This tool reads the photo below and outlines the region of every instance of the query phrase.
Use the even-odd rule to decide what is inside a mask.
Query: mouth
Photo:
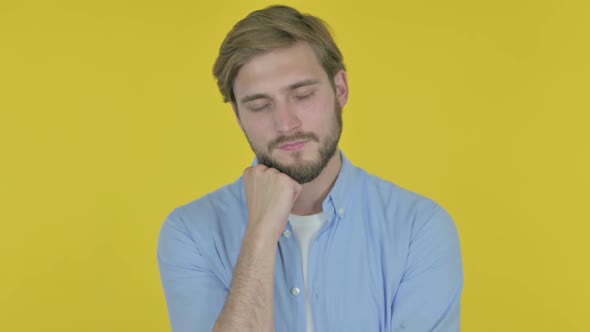
[[[300,140],[298,141],[294,141],[283,144],[279,146],[279,149],[286,151],[295,151],[305,148],[303,147],[307,144],[308,140]]]

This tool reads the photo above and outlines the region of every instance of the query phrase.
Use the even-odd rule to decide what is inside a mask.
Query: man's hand
[[[243,176],[246,196],[249,213],[249,226],[250,230],[257,234],[272,234],[274,243],[277,242],[288,221],[288,216],[296,200],[301,192],[302,186],[287,175],[273,168],[258,164],[245,170]]]

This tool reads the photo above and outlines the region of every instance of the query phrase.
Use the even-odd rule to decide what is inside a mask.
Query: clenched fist
[[[243,176],[249,215],[249,230],[264,237],[271,237],[276,244],[287,223],[289,214],[302,189],[301,185],[287,175],[273,168],[258,164],[245,170]]]

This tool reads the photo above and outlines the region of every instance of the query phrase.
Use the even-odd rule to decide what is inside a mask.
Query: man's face
[[[340,71],[334,78],[334,87],[311,47],[305,42],[298,42],[291,46],[275,50],[255,57],[242,66],[234,82],[234,93],[236,101],[234,107],[239,123],[260,163],[279,170],[302,184],[311,181],[317,177],[336,153],[342,127],[341,111],[347,100],[348,90],[345,71]]]

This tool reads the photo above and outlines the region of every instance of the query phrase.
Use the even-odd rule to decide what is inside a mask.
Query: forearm
[[[223,309],[216,323],[214,332],[244,331],[269,332],[274,331],[274,278],[277,243],[272,241],[266,241],[249,229],[246,234],[234,272],[231,288]]]

